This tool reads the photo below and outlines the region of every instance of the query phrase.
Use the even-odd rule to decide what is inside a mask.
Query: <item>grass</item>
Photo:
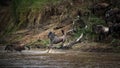
[[[25,45],[33,46],[37,45],[41,45],[42,44],[44,46],[48,46],[49,42],[49,40],[38,40],[40,39],[33,41]]]
[[[49,40],[42,40],[42,43],[46,46],[48,46],[49,42]]]
[[[28,10],[29,9],[34,9],[32,10],[40,9],[38,10],[42,9],[42,7],[46,4],[52,3],[53,4],[57,3],[59,0],[13,0],[13,8],[15,9],[12,9],[18,13],[19,12],[24,12]]]
[[[111,46],[120,48],[120,40],[118,39],[113,39],[111,43],[110,42]]]
[[[10,12],[11,10],[12,17],[11,15],[12,20],[9,21],[10,25],[9,23],[8,25],[5,29],[3,33],[1,33],[1,38],[4,34],[5,37],[5,35],[9,35],[10,33],[15,31],[20,28],[20,27],[26,25],[24,26],[28,25],[25,23],[29,23],[25,21],[26,19],[26,15],[31,9],[33,12],[42,11],[42,9],[44,6],[44,5],[48,4],[52,3],[50,4],[55,4],[59,2],[61,0],[12,0],[11,8]]]
[[[41,40],[36,40],[34,41],[33,41],[27,44],[28,45],[32,46],[33,45],[42,43],[41,42]]]

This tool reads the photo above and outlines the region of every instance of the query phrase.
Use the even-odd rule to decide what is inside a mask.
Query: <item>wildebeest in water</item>
[[[52,48],[53,44],[57,44],[62,42],[62,44],[60,48],[62,48],[64,43],[66,40],[66,34],[63,29],[62,31],[61,29],[61,31],[63,35],[61,36],[57,36],[55,33],[51,32],[48,33],[48,37],[50,40],[50,48]]]
[[[30,49],[30,47],[28,46],[21,45],[9,44],[10,45],[6,45],[5,50],[13,52],[11,51],[17,51],[21,52],[21,51],[26,49],[26,47],[29,51]]]

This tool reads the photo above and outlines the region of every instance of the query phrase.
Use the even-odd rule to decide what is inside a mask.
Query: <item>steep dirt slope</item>
[[[71,8],[74,6],[69,3],[71,2],[65,2],[63,6],[63,3],[62,3],[55,5],[47,4],[49,5],[44,6],[44,8],[41,12],[39,11],[35,11],[31,10],[26,14],[22,15],[24,14],[20,14],[19,19],[22,23],[23,21],[22,25],[23,24],[18,31],[14,32],[3,39],[9,43],[16,42],[20,42],[21,45],[21,43],[28,44],[35,41],[39,39],[40,41],[40,39],[43,40],[48,40],[47,35],[49,31],[53,31],[54,32],[58,35],[60,36],[62,33],[61,34],[61,29],[65,30],[65,32],[70,29],[71,29],[72,23],[72,22],[74,18],[77,14],[77,9]],[[5,9],[7,10],[6,12],[7,14],[9,9]],[[23,25],[26,24],[25,26]],[[0,20],[2,20],[1,18]],[[4,27],[3,25],[2,27]],[[5,11],[4,12],[5,14]]]

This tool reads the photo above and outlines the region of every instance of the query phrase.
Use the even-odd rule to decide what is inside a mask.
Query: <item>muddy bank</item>
[[[118,47],[110,46],[112,45],[104,43],[90,42],[83,42],[79,43],[73,46],[75,47],[72,47],[72,50],[75,50],[76,52],[76,50],[84,52],[90,52],[103,53],[120,53],[120,48]]]

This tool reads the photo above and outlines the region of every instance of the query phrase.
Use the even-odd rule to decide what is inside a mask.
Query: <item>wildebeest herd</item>
[[[112,7],[112,5],[107,3],[95,3],[95,5],[94,3],[90,9],[92,14],[93,14],[99,17],[103,17],[102,18],[106,23],[105,22],[106,26],[95,24],[92,25],[92,28],[93,32],[99,35],[99,42],[101,40],[105,40],[103,39],[110,35],[115,38],[118,38],[119,40],[120,36],[120,9],[116,7]]]
[[[96,3],[92,5],[90,9],[91,13],[99,17],[103,17],[101,18],[104,19],[106,26],[98,24],[93,24],[92,27],[92,31],[98,35],[98,39],[99,41],[103,40],[109,36],[110,35],[115,38],[120,38],[120,9],[115,7],[110,7],[113,5],[106,3]],[[62,30],[62,34],[64,35],[60,36],[60,37],[55,34],[56,33],[50,32],[48,33],[48,37],[50,40],[50,49],[54,43],[55,44],[62,42],[61,48],[62,48],[64,43],[66,39],[66,32],[65,34],[64,30]],[[80,27],[81,28],[86,26],[86,24],[81,18],[81,13],[78,13],[77,19],[73,20],[73,30],[76,31],[78,30],[76,28]],[[17,51],[21,51],[26,49],[26,47],[29,49],[31,48],[27,46],[21,45],[17,45],[19,46],[14,45],[10,44],[12,45],[7,45],[5,48],[5,50],[10,51],[16,50]],[[78,23],[77,25],[76,22],[79,22],[81,23],[81,25]]]

